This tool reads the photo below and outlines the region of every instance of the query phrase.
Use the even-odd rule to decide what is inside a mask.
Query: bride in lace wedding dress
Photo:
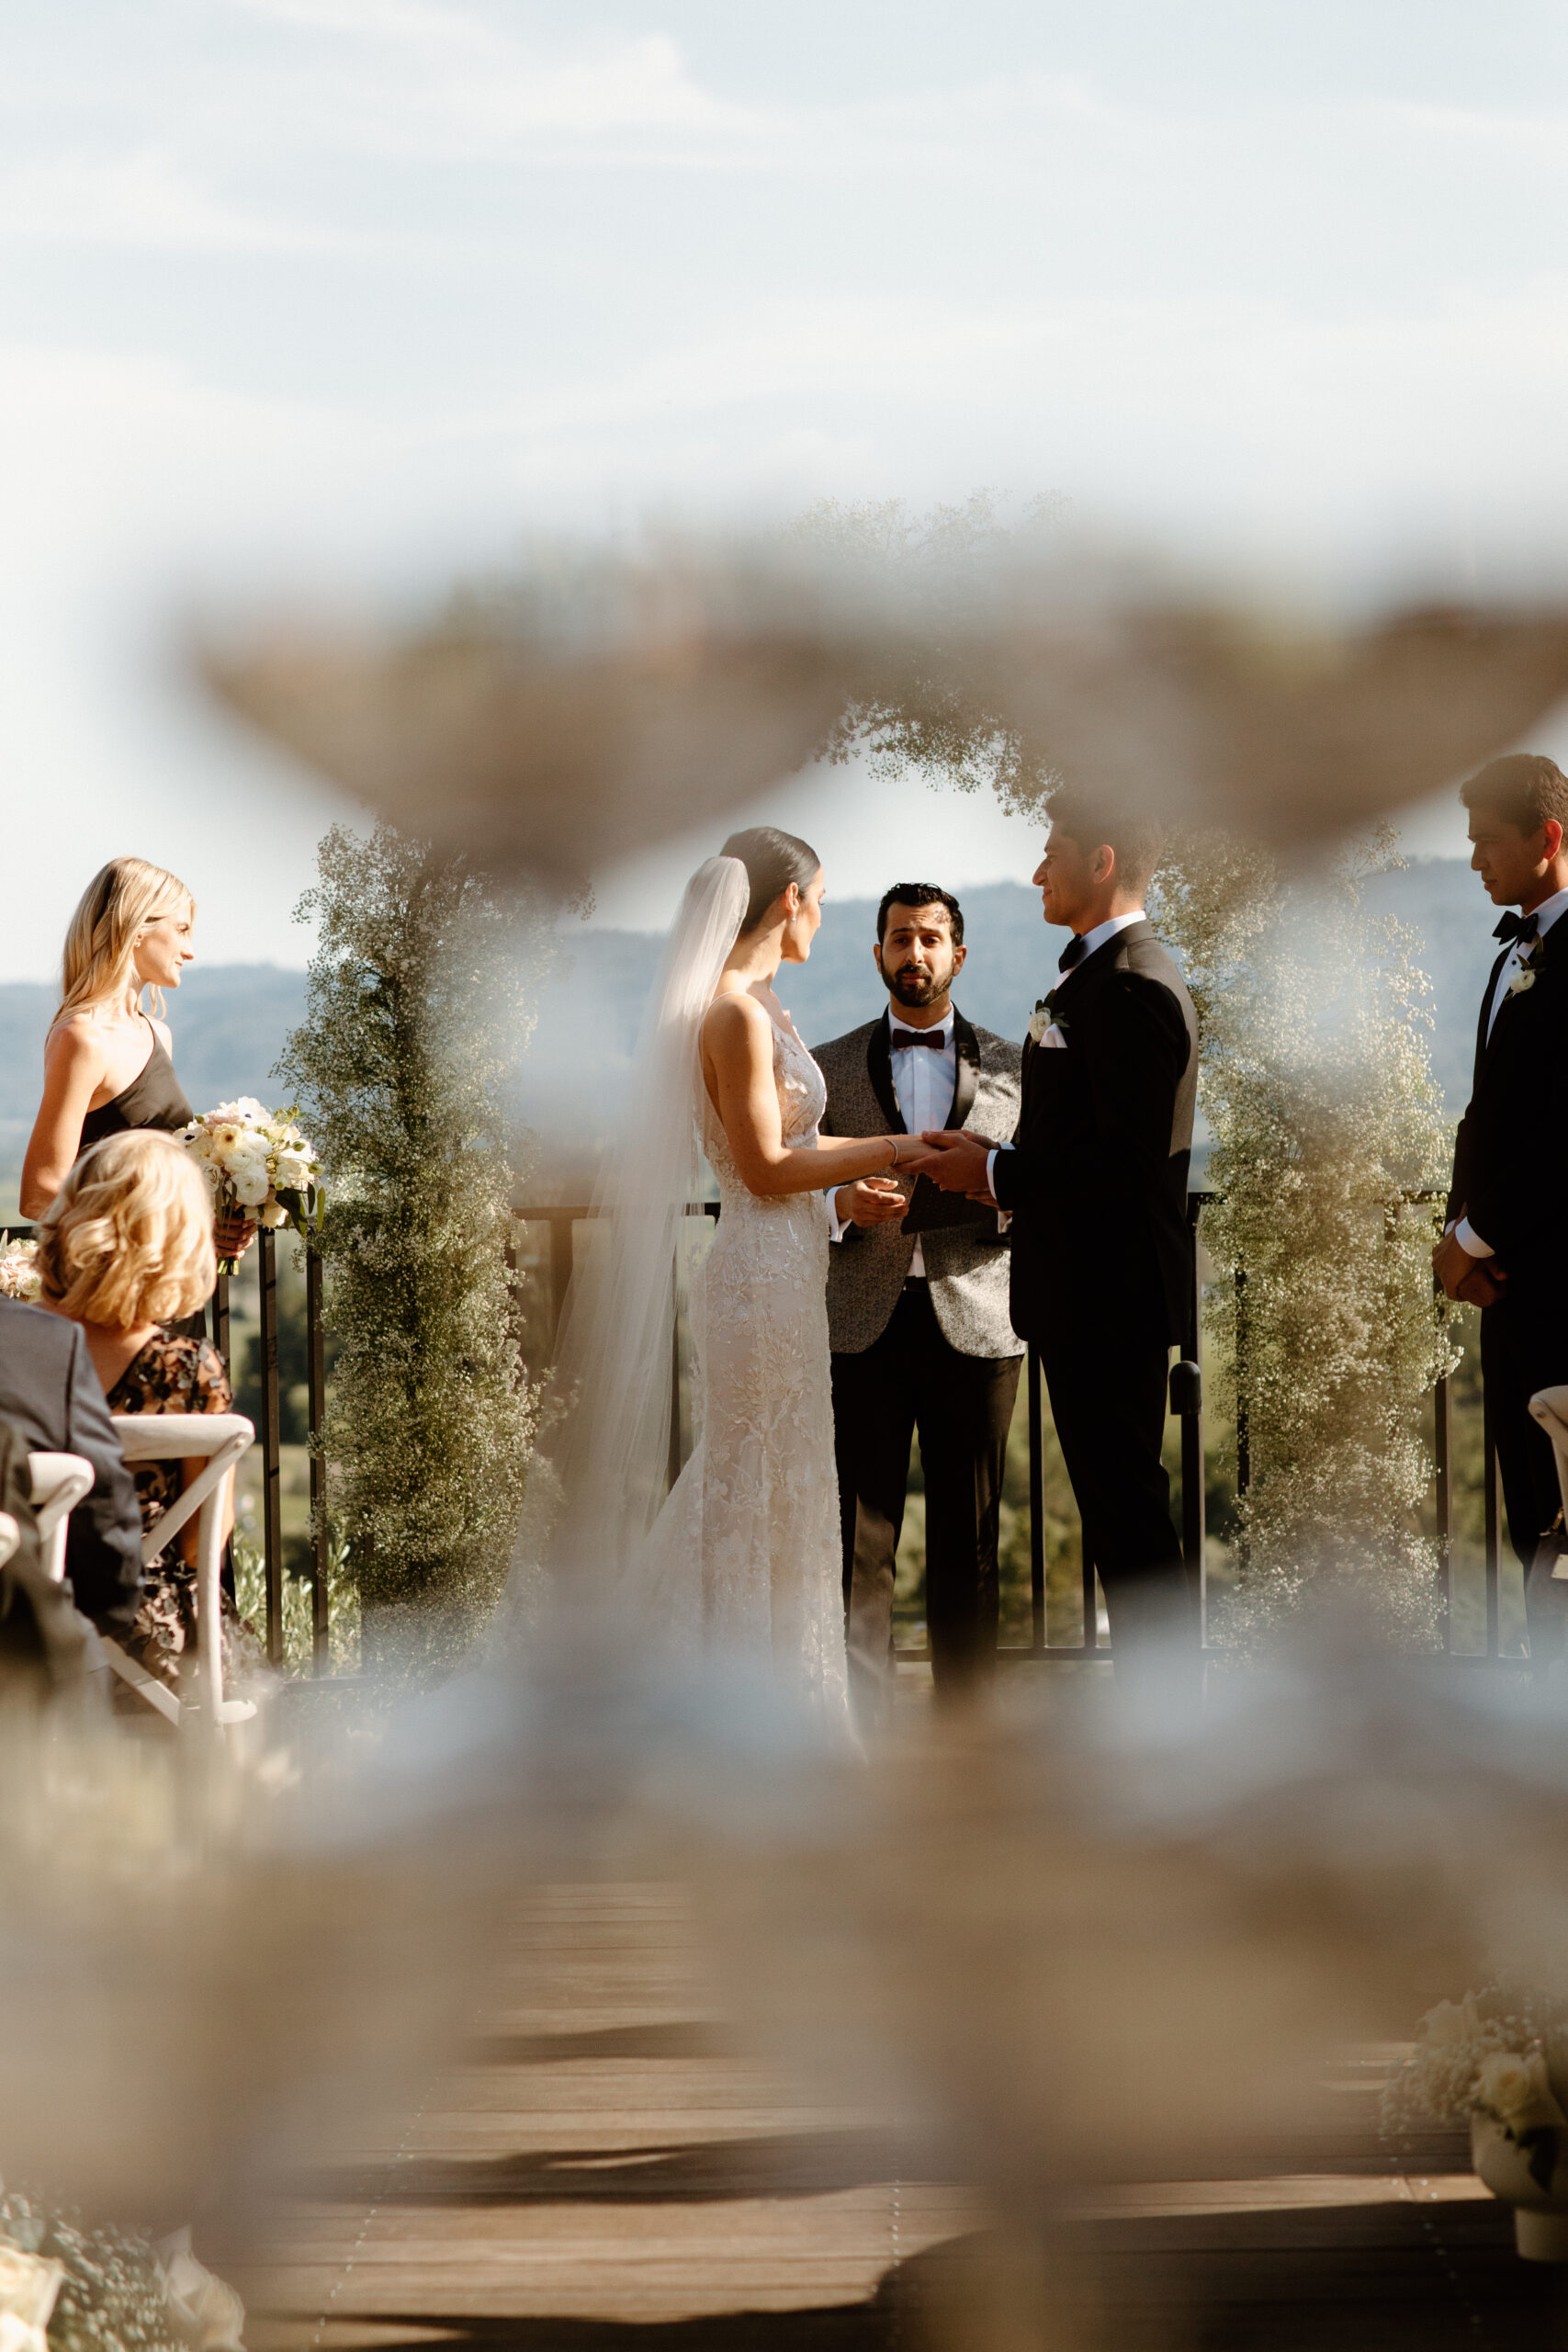
[[[829,1722],[848,1723],[841,1566],[826,1306],[829,1188],[855,1183],[860,1221],[901,1216],[905,1202],[888,1172],[918,1137],[822,1138],[825,1082],[772,987],[781,962],[804,962],[819,922],[824,877],[814,852],[795,837],[760,827],[735,836],[691,878],[644,1025],[626,1136],[596,1203],[595,1239],[569,1302],[551,1385],[552,1423],[533,1469],[518,1566],[543,1563],[543,1586],[608,1602],[664,1654],[753,1665],[763,1662]],[[721,1210],[710,1250],[690,1278],[688,1388],[694,1401],[694,1449],[667,1495],[671,1397],[686,1210],[697,1189],[700,1148],[717,1180]]]

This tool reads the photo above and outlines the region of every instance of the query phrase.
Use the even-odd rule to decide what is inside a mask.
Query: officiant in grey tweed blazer
[[[915,1181],[902,1222],[855,1223],[857,1186],[836,1193],[828,1297],[851,1679],[858,1722],[870,1731],[885,1721],[892,1691],[895,1557],[903,1521],[912,1433],[919,1431],[926,1493],[927,1620],[937,1694],[944,1700],[964,1692],[994,1668],[998,1623],[998,1534],[1005,1453],[1023,1348],[1009,1319],[1009,1240],[997,1211],[942,1193],[923,1177]],[[965,955],[959,902],[935,886],[903,883],[887,892],[879,910],[875,966],[892,1002],[877,1018],[814,1051],[829,1087],[824,1133],[862,1136],[970,1125],[981,1136],[1011,1135],[1019,1114],[1021,1046],[969,1023],[950,999]]]

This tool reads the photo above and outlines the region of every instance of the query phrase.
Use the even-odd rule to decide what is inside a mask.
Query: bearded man
[[[998,1609],[998,1541],[1003,1470],[1023,1347],[1010,1321],[1007,1222],[991,1207],[942,1193],[924,1176],[903,1183],[874,1178],[830,1194],[834,1236],[828,1298],[852,1696],[863,1732],[886,1724],[894,1684],[893,1595],[913,1434],[919,1434],[926,1498],[926,1613],[935,1691],[942,1702],[969,1693],[995,1667]],[[965,960],[963,911],[953,894],[927,883],[897,883],[882,899],[872,960],[892,1002],[873,1021],[814,1050],[829,1086],[824,1132],[857,1136],[942,1129],[1010,1135],[1019,1114],[1021,1046],[970,1024],[952,1001],[952,988]]]

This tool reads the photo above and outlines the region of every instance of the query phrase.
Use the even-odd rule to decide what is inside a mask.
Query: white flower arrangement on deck
[[[303,1237],[313,1220],[319,1227],[324,1204],[320,1163],[313,1148],[295,1124],[292,1110],[270,1112],[254,1098],[239,1098],[193,1120],[183,1132],[183,1140],[204,1171],[213,1193],[217,1225],[249,1219],[271,1229],[291,1225]],[[219,1233],[221,1270],[234,1272],[234,1259]]]
[[[1519,2149],[1542,2193],[1551,2192],[1560,2134],[1568,2125],[1568,2004],[1492,1984],[1456,2002],[1441,2001],[1421,2018],[1416,2041],[1383,2093],[1383,2121],[1387,2130],[1406,2130],[1418,2120],[1455,2123],[1479,2118],[1495,2125]]]
[[[41,1279],[36,1265],[37,1240],[20,1238],[13,1239],[8,1231],[0,1231],[0,1295],[28,1303],[36,1301],[41,1294]]]

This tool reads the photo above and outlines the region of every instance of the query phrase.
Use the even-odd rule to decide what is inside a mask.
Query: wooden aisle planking
[[[1077,2233],[1040,2271],[993,2232],[976,2195],[909,2175],[908,2153],[878,2120],[823,2105],[805,2086],[745,2054],[716,2019],[681,1892],[668,1885],[590,1883],[532,1890],[522,1902],[479,2041],[439,2079],[400,2139],[288,2210],[276,2241],[237,2281],[251,2311],[251,2352],[346,2352],[421,2342],[567,2352],[1055,2352],[1066,2339],[1041,2313],[1085,2291],[1100,2317],[1069,2340],[1083,2352],[1542,2352],[1568,2342],[1557,2273],[1515,2259],[1507,2218],[1469,2173],[1462,2141],[1436,2133],[1393,2152],[1379,2136],[1366,2089],[1325,2096],[1323,2124],[1246,2179],[1174,2182],[1088,2193]]]
[[[866,2117],[824,2106],[807,2088],[744,2054],[714,2020],[682,1894],[667,1885],[589,1883],[537,1889],[521,1902],[497,1996],[471,2057],[442,2076],[398,2149],[380,2152],[327,2197],[297,2201],[263,2261],[235,2278],[251,2312],[251,2352],[331,2352],[434,2340],[550,2347],[671,2341],[861,2346],[883,2340],[874,2305],[880,2281],[902,2259],[976,2225],[977,2200],[942,2184],[901,2181],[896,2137]]]

